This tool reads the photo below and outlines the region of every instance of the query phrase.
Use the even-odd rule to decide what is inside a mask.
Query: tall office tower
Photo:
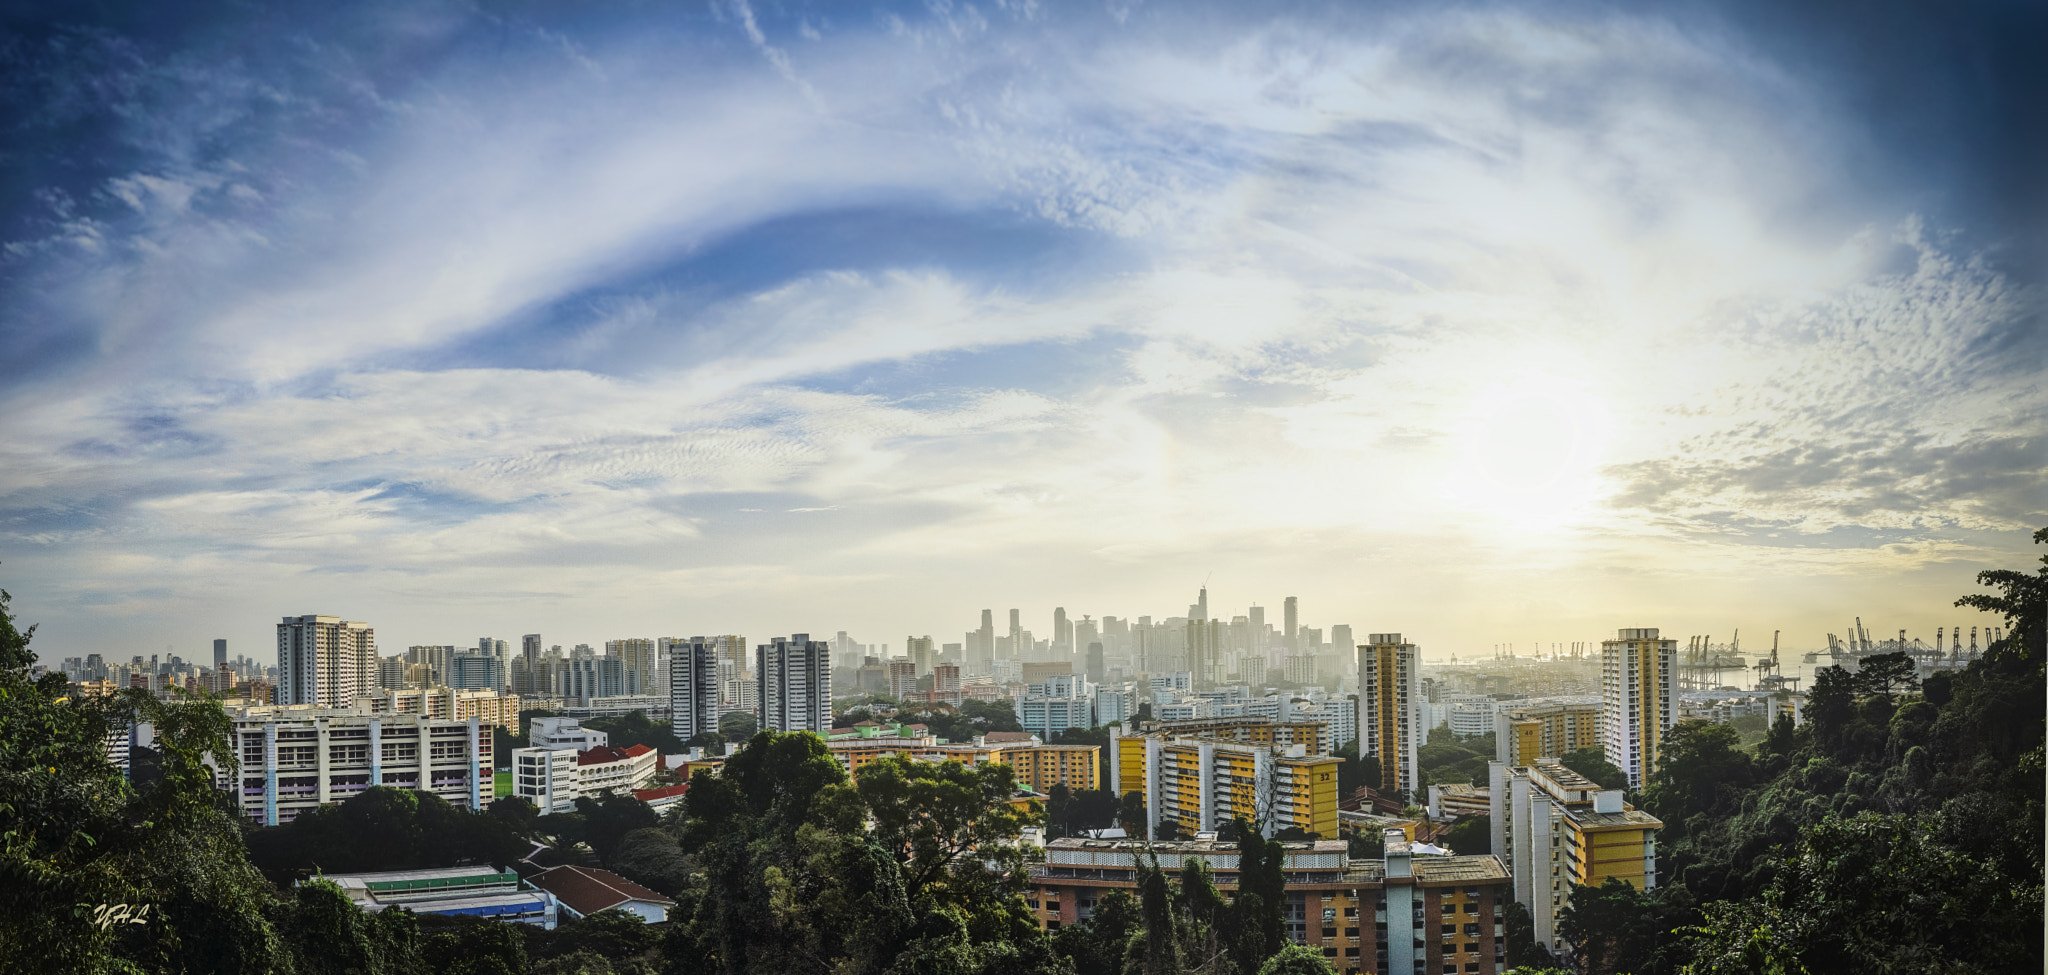
[[[1195,605],[1196,612],[1193,618],[1205,621],[1210,620],[1209,603],[1205,585],[1199,591],[1198,601]]]
[[[914,668],[914,674],[918,676],[929,674],[937,662],[932,638],[928,635],[923,637],[907,636],[905,645],[907,655]]]
[[[1329,664],[1340,672],[1344,661],[1349,658],[1352,648],[1356,647],[1351,628],[1348,624],[1336,624],[1331,627],[1331,646],[1343,650]],[[1315,651],[1311,650],[1305,656],[1315,658]]]
[[[1020,621],[1020,611],[1014,608],[1009,611],[1009,634],[1008,638],[1009,656],[1020,660],[1026,656],[1022,629]]]
[[[527,634],[522,637],[522,655],[529,670],[534,668],[542,652],[542,635],[537,634]]]
[[[1064,607],[1056,607],[1054,614],[1054,626],[1052,638],[1052,649],[1054,653],[1054,659],[1065,659],[1071,657],[1074,649],[1072,624],[1068,617]]]
[[[656,670],[656,642],[650,638],[628,638],[606,641],[606,655],[617,657],[623,665],[625,676],[626,694],[655,694],[660,677]]]
[[[718,731],[720,684],[718,646],[715,638],[693,637],[688,640],[677,639],[670,642],[668,688],[673,735],[686,743],[698,735]]]
[[[1263,607],[1255,604],[1249,608],[1248,617],[1249,638],[1246,649],[1256,652],[1264,652],[1267,646],[1267,630]]]
[[[1616,639],[1602,642],[1604,706],[1602,736],[1607,760],[1628,775],[1629,786],[1640,789],[1646,775],[1655,769],[1664,736],[1673,723],[1672,682],[1677,641],[1661,639],[1657,628],[1618,629]]]
[[[809,640],[808,634],[798,633],[786,639],[779,637],[756,647],[757,696],[760,727],[785,732],[809,730],[822,736],[829,733],[831,726],[830,697],[830,649],[826,642]]]
[[[1086,653],[1085,673],[1090,682],[1099,684],[1105,680],[1106,673],[1104,647],[1101,641],[1092,641],[1087,644]]]
[[[223,639],[214,639],[213,644],[213,666],[217,670],[227,666],[227,641]]]
[[[345,621],[333,616],[306,615],[283,618],[277,628],[279,680],[276,699],[279,704],[310,704],[326,707],[350,707],[358,696],[366,695],[374,689],[377,678],[377,657],[373,627],[368,623]]]
[[[990,672],[993,666],[995,635],[992,609],[982,609],[980,627],[968,635],[966,651],[966,671],[971,674],[985,674]]]
[[[451,660],[451,670],[446,679],[447,686],[459,690],[501,690],[505,684],[506,680],[502,661],[494,654],[476,652],[457,654]]]
[[[1289,650],[1298,650],[1297,638],[1298,622],[1298,597],[1288,596],[1285,600],[1283,612],[1284,639]]]
[[[1359,673],[1359,726],[1362,754],[1377,755],[1383,772],[1378,787],[1381,792],[1418,794],[1418,750],[1425,731],[1420,727],[1419,652],[1417,645],[1406,643],[1398,632],[1369,634],[1367,644],[1358,647]]]

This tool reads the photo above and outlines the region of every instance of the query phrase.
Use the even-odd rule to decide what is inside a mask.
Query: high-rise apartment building
[[[1418,794],[1419,749],[1424,732],[1419,715],[1419,648],[1403,640],[1401,633],[1369,633],[1367,643],[1358,647],[1359,675],[1359,729],[1361,754],[1376,755],[1381,765],[1381,782],[1376,786],[1381,792]]]
[[[907,700],[909,696],[917,691],[918,676],[915,662],[908,659],[888,660],[886,673],[887,689],[889,696],[898,700]]]
[[[1012,608],[1009,612],[1009,627],[1007,641],[1009,656],[1016,659],[1022,659],[1026,657],[1028,648],[1024,645],[1028,642],[1024,636],[1024,631],[1021,625],[1020,609]]]
[[[1297,643],[1298,615],[1298,596],[1287,596],[1284,603],[1284,638],[1287,648],[1291,651],[1300,649]]]
[[[756,646],[756,674],[760,727],[785,732],[809,730],[823,737],[831,727],[830,698],[830,645],[823,641],[812,641],[804,632]]]
[[[931,674],[931,668],[936,665],[937,659],[932,638],[928,635],[922,637],[906,636],[906,655],[914,667],[914,673],[919,676]]]
[[[1166,833],[1186,836],[1220,827],[1235,818],[1247,819],[1266,836],[1293,826],[1323,837],[1338,836],[1338,796],[1336,773],[1342,759],[1313,753],[1302,744],[1260,744],[1163,729],[1131,735],[1112,731],[1112,790],[1118,795],[1139,792],[1146,806],[1146,839],[1163,839],[1161,826],[1170,823]]]
[[[368,623],[345,621],[333,616],[309,615],[283,618],[277,628],[279,680],[276,692],[279,704],[305,704],[339,708],[349,707],[357,696],[375,688],[378,662],[373,627]]]
[[[1656,886],[1657,872],[1654,833],[1663,822],[1625,803],[1621,789],[1605,789],[1562,765],[1546,764],[1518,767],[1490,761],[1488,798],[1493,850],[1513,877],[1514,897],[1530,910],[1534,939],[1549,951],[1562,951],[1557,926],[1576,886],[1598,887],[1612,877],[1646,892]]]
[[[620,659],[624,672],[625,694],[644,694],[653,693],[658,679],[655,668],[657,650],[655,642],[652,638],[629,638],[606,641],[606,655]]]
[[[1064,607],[1056,607],[1054,613],[1054,624],[1052,640],[1053,659],[1066,659],[1071,657],[1074,649],[1072,624],[1068,617]]]
[[[982,609],[979,629],[966,634],[963,661],[969,674],[988,674],[993,666],[995,639],[992,609]]]
[[[1103,643],[1099,641],[1092,641],[1087,644],[1085,658],[1085,673],[1089,681],[1100,683],[1106,679],[1106,667],[1104,647]]]
[[[1645,776],[1654,770],[1664,736],[1673,723],[1672,681],[1677,641],[1661,639],[1657,628],[1619,629],[1615,640],[1602,641],[1604,746],[1607,760],[1627,775],[1630,787],[1641,788]]]
[[[693,637],[687,640],[675,639],[670,641],[668,691],[671,709],[672,731],[677,739],[687,742],[698,735],[718,731],[719,707],[721,695],[719,649],[715,638]]]
[[[525,662],[529,672],[537,668],[538,661],[543,651],[542,646],[542,635],[537,633],[523,635],[521,655]]]

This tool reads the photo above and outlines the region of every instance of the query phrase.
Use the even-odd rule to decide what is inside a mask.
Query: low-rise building
[[[1399,829],[1384,837],[1385,857],[1377,860],[1350,859],[1341,840],[1283,842],[1286,935],[1292,941],[1317,948],[1337,972],[1412,975],[1419,973],[1497,973],[1505,970],[1504,910],[1511,897],[1510,875],[1493,856],[1432,856],[1416,854]],[[1216,887],[1228,897],[1240,886],[1237,844],[1208,839],[1170,842],[1068,838],[1048,842],[1043,863],[1034,865],[1026,902],[1043,928],[1053,929],[1087,920],[1102,896],[1112,890],[1135,891],[1140,860],[1177,877],[1191,859],[1204,860]]]
[[[1567,949],[1557,932],[1557,923],[1575,885],[1598,886],[1611,877],[1645,891],[1656,886],[1656,854],[1654,832],[1662,822],[1624,802],[1622,789],[1606,789],[1562,765],[1545,763],[1518,767],[1489,762],[1489,807],[1494,852],[1506,862],[1514,883],[1515,899],[1529,908],[1537,942],[1557,954]]]
[[[545,890],[526,888],[514,872],[491,866],[473,866],[430,869],[325,875],[325,879],[338,885],[354,904],[372,913],[397,906],[418,914],[461,915],[538,925],[551,930],[557,925],[557,899]]]
[[[473,717],[462,721],[403,713],[369,713],[366,707],[326,708],[310,705],[231,707],[230,743],[240,760],[240,773],[232,780],[217,775],[217,785],[234,793],[242,816],[261,825],[279,825],[318,805],[342,801],[375,785],[433,793],[460,807],[479,810],[488,796],[483,783],[492,766],[492,729]]]
[[[1055,785],[1064,785],[1075,791],[1101,789],[1099,745],[1047,745],[1034,736],[1021,734],[1015,740],[1001,740],[998,732],[969,743],[941,744],[935,737],[923,733],[903,736],[841,736],[827,742],[827,749],[855,775],[867,764],[886,755],[903,754],[917,761],[941,762],[954,759],[970,766],[997,761],[1012,766],[1017,786],[1039,793],[1047,792]]]
[[[1496,741],[1496,760],[1513,767],[1534,765],[1541,757],[1560,758],[1576,750],[1600,747],[1604,706],[1597,700],[1582,702],[1504,705],[1496,709],[1492,723]]]
[[[571,747],[529,747],[512,751],[513,794],[532,802],[541,815],[573,811],[578,797],[597,797],[606,792],[622,795],[649,787],[660,765],[660,756],[645,744],[626,748],[598,745],[581,751]]]
[[[435,686],[418,689],[402,690],[385,689],[356,695],[356,701],[373,713],[403,713],[422,714],[435,718],[463,721],[474,717],[487,726],[517,728],[521,706],[521,696],[490,690],[460,690],[443,686]]]
[[[636,915],[648,924],[667,921],[667,911],[676,906],[676,902],[656,892],[603,869],[571,865],[552,867],[536,875],[529,881],[533,886],[554,896],[571,918],[581,918],[609,909],[620,909]]]

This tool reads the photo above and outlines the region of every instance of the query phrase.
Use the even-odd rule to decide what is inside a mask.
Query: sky
[[[2039,4],[1067,4],[1044,2],[567,4],[410,1],[396,4],[11,4],[0,26],[0,577],[45,661],[88,653],[269,656],[278,618],[319,612],[374,623],[383,651],[537,632],[563,646],[629,636],[845,632],[901,650],[906,633],[955,642],[990,607],[1046,635],[1052,615],[1180,616],[1204,582],[1219,617],[1299,596],[1304,624],[1402,632],[1436,659],[1610,636],[1624,626],[1817,648],[1859,616],[1876,636],[2000,622],[1951,605],[1982,569],[2026,567],[2048,512],[2048,132]]]

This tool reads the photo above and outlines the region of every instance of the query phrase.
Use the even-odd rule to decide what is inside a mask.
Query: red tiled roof
[[[579,914],[588,915],[633,901],[644,901],[672,908],[676,902],[609,871],[572,865],[552,867],[529,879],[529,883],[552,894]]]
[[[690,786],[686,783],[678,785],[650,789],[634,790],[633,794],[636,799],[647,802],[684,794],[689,790]]]
[[[653,749],[643,744],[631,746],[624,751],[627,756],[637,757],[653,751]]]
[[[577,765],[582,766],[600,764],[624,760],[628,757],[628,752],[624,749],[608,746],[598,746],[579,753]]]

